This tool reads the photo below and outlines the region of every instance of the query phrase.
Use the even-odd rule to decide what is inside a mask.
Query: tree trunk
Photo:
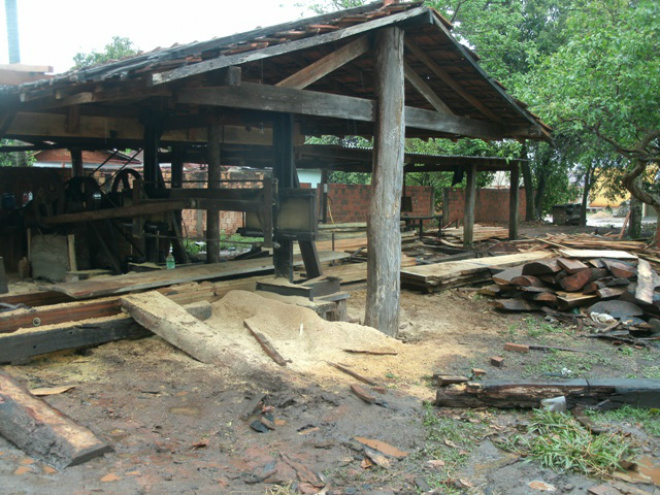
[[[637,239],[641,237],[642,215],[642,203],[638,198],[632,197],[630,201],[630,207],[629,236],[633,239]]]
[[[404,80],[403,67],[404,33],[398,28],[393,27],[380,30],[376,36],[375,61],[376,90],[378,102],[374,146],[374,158],[367,232],[369,248],[367,294],[365,324],[374,327],[390,336],[397,336],[400,305],[400,282],[401,240],[399,231],[405,136],[404,109]]]
[[[546,184],[546,180],[544,175],[542,174],[538,180],[537,188],[535,194],[534,201],[535,219],[542,219],[542,208],[543,196],[545,192]]]
[[[584,180],[584,185],[581,205],[580,218],[579,225],[583,227],[587,225],[587,213],[589,193],[592,186],[592,182],[593,178],[594,168],[593,164],[590,164],[587,169]]]

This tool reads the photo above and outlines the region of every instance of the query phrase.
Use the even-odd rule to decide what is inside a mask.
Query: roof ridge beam
[[[370,48],[369,36],[365,35],[347,44],[307,66],[276,84],[275,86],[280,87],[298,89],[303,89],[367,52]]]

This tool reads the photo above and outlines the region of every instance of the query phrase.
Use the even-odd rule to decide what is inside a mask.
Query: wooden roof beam
[[[450,115],[455,115],[454,113],[422,78],[422,77],[413,70],[409,65],[404,62],[404,71],[405,77],[422,96],[440,113]]]
[[[368,36],[364,36],[343,46],[337,50],[320,59],[276,84],[275,86],[296,89],[303,89],[310,85],[351,61],[367,52],[370,48],[370,44]]]
[[[180,90],[177,94],[177,103],[290,113],[303,115],[369,122],[375,122],[375,102],[367,99],[303,90],[298,90],[244,82],[241,87],[211,87]],[[512,129],[484,121],[444,114],[424,109],[406,106],[405,111],[405,122],[407,127],[489,140],[520,136],[534,136],[529,129]]]
[[[407,49],[412,53],[427,67],[438,77],[453,90],[464,99],[471,104],[484,115],[495,122],[500,122],[501,120],[496,114],[489,109],[475,96],[465,91],[460,82],[456,81],[453,77],[442,68],[422,49],[411,41],[410,39],[406,38],[405,43]]]

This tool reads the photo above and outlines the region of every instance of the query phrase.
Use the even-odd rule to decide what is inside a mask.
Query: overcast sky
[[[67,71],[73,64],[72,57],[79,52],[101,51],[113,36],[129,37],[142,51],[194,41],[201,41],[289,21],[313,15],[309,10],[295,6],[296,3],[311,3],[311,0],[116,0],[109,2],[94,0],[17,0],[19,27],[21,62],[25,64],[54,66],[56,72]],[[8,56],[5,11],[3,1],[0,5],[0,64],[8,63]]]

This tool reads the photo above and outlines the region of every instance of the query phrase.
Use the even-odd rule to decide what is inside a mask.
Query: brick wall
[[[508,223],[509,219],[509,189],[477,189],[475,205],[475,222]],[[462,224],[464,219],[465,189],[444,189],[443,212],[443,224],[448,224],[457,220]],[[519,189],[519,212],[520,218],[524,218],[526,203],[524,188]]]
[[[366,222],[370,199],[370,185],[365,185],[330,183],[328,187],[329,207],[328,222],[343,223]],[[414,216],[432,215],[433,192],[432,188],[427,186],[406,186],[406,195],[412,197],[413,211],[408,214]]]

